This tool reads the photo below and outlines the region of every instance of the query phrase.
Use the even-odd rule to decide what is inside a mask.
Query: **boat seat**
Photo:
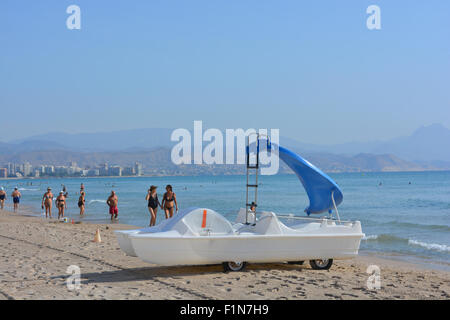
[[[238,212],[235,222],[236,224],[240,223],[245,224],[246,220],[246,209],[244,208],[240,208],[240,209]],[[255,218],[255,214],[253,212],[249,212],[248,217],[248,222],[253,223]]]
[[[278,219],[274,213],[272,212],[265,212],[258,220],[254,229],[254,232],[260,234],[281,234],[283,233]]]
[[[177,222],[175,228],[180,234],[185,235],[212,235],[235,234],[231,223],[222,216],[216,212],[210,209],[197,209],[192,211]]]

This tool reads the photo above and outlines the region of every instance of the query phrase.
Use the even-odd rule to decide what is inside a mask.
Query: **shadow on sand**
[[[207,274],[214,275],[224,275],[223,268],[221,265],[205,265],[201,266],[181,266],[159,267],[150,267],[123,269],[111,271],[105,271],[90,273],[81,273],[81,283],[103,283],[114,282],[137,281],[145,281],[166,278],[171,278],[175,279],[187,276],[203,275]],[[306,268],[304,266],[281,263],[266,264],[249,264],[245,270],[240,272],[231,273],[229,274],[250,273],[273,270],[284,271],[301,271]],[[66,278],[68,275],[63,275],[54,278]]]

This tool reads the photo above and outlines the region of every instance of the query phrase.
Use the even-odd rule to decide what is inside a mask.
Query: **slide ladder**
[[[268,136],[264,134],[256,133],[247,135],[246,156],[246,216],[246,224],[250,224],[249,217],[249,213],[253,211],[250,210],[253,205],[255,209],[253,212],[254,216],[254,220],[251,224],[256,225],[256,213],[258,194],[258,173],[260,166],[260,137],[265,137],[267,140],[267,144],[268,150],[270,147],[270,140]],[[251,159],[250,154],[250,135],[256,135],[256,151],[254,159]],[[253,201],[249,201],[251,196],[253,197]],[[250,190],[253,189],[253,192]]]

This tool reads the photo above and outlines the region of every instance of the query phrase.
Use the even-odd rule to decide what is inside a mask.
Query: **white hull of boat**
[[[170,219],[164,221],[157,226],[138,230],[116,231],[118,241],[121,249],[131,256],[136,256],[149,263],[161,265],[192,265],[213,264],[225,262],[274,262],[325,259],[348,259],[357,256],[361,239],[364,235],[359,222],[336,223],[336,221],[328,219],[306,219],[307,222],[289,226],[281,222],[275,214],[270,212],[262,213],[254,226],[245,224],[245,209],[241,209],[234,225],[213,210],[207,209],[194,208],[185,211]]]
[[[131,240],[129,236],[132,234],[141,232],[141,230],[122,230],[120,231],[116,231],[116,236],[120,247],[122,251],[123,251],[129,256],[137,257],[137,255],[132,245]]]
[[[349,259],[357,256],[362,234],[348,235],[298,236],[270,235],[229,236],[223,237],[211,236],[184,238],[172,237],[159,234],[154,236],[131,234],[130,238],[134,251],[139,258],[149,263],[161,265],[190,265],[213,264],[230,261],[235,262],[274,262],[322,259]]]

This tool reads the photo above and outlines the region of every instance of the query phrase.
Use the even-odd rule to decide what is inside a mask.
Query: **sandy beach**
[[[428,269],[421,265],[369,256],[360,256],[354,260],[336,261],[329,271],[313,271],[307,262],[302,266],[283,263],[273,264],[249,264],[245,271],[224,273],[220,265],[204,266],[160,267],[144,263],[137,258],[128,257],[120,249],[112,230],[134,228],[123,224],[74,224],[15,214],[8,211],[0,211],[0,299],[290,299],[450,299],[450,272]],[[369,276],[366,272],[368,265],[377,265],[380,269],[381,289],[369,290],[366,283]],[[80,289],[69,290],[66,282],[68,277],[67,268],[72,265],[79,266],[81,273]],[[102,242],[96,244],[93,240],[96,228],[100,229]]]

